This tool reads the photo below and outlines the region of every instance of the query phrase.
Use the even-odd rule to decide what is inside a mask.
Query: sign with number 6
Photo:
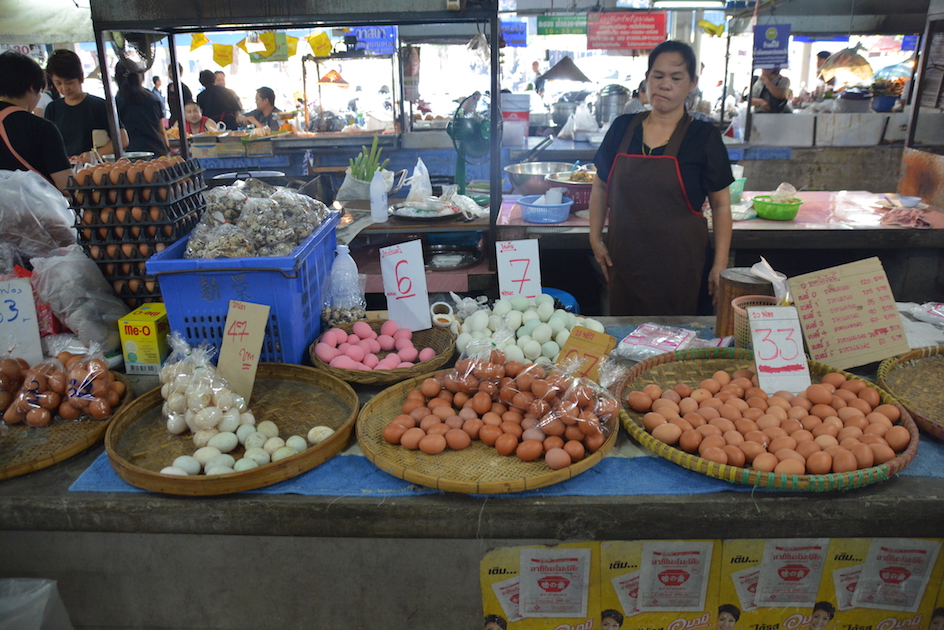
[[[761,307],[748,307],[747,313],[751,331],[759,387],[769,393],[784,390],[795,394],[806,389],[811,384],[808,366],[803,347],[803,337],[796,308],[792,306],[765,306]]]
[[[432,325],[421,240],[413,241],[393,245],[380,249],[381,267],[384,291],[387,301],[388,317],[397,322],[399,326],[413,331],[429,329]]]
[[[533,298],[541,294],[542,288],[541,281],[539,248],[537,239],[528,239],[524,240],[496,242],[496,261],[499,280],[499,288],[501,297],[507,299],[519,296]]]

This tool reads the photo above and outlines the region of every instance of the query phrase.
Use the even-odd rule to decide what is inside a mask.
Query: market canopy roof
[[[546,80],[569,80],[576,81],[591,82],[591,80],[580,70],[569,56],[566,56],[552,67],[539,78]]]
[[[94,34],[89,6],[79,7],[71,0],[0,0],[0,42],[7,44],[47,44],[94,41]]]

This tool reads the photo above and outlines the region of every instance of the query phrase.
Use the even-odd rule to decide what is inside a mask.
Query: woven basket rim
[[[666,459],[695,472],[734,483],[777,490],[824,491],[855,488],[886,480],[901,471],[913,460],[918,448],[918,428],[907,409],[885,390],[853,374],[812,361],[808,361],[811,371],[833,371],[842,373],[847,379],[860,380],[879,392],[883,401],[893,403],[901,414],[900,423],[908,429],[911,439],[906,449],[884,464],[846,473],[831,473],[823,475],[790,475],[760,472],[752,469],[718,464],[668,445],[654,438],[639,424],[637,419],[627,414],[624,426],[631,436],[647,449]],[[656,366],[679,361],[692,361],[708,359],[754,360],[752,351],[741,348],[700,348],[663,354],[637,364],[620,384],[619,397],[622,402],[628,384]]]
[[[434,327],[413,333],[429,333],[434,340],[443,343],[448,339],[447,346],[432,359],[409,368],[396,368],[388,370],[349,370],[332,367],[317,357],[315,353],[315,347],[321,340],[326,330],[309,346],[309,357],[315,367],[332,375],[346,382],[371,385],[391,384],[439,369],[449,361],[455,353],[456,347],[456,336],[449,329]],[[362,320],[377,332],[386,320],[381,319]],[[356,321],[349,323],[328,328],[339,328],[350,333]]]
[[[888,379],[892,372],[902,364],[906,362],[944,354],[944,345],[922,347],[913,349],[908,352],[882,360],[877,372],[877,381],[881,387],[891,394],[903,407],[907,409],[917,425],[931,435],[940,440],[944,440],[944,419],[937,421],[930,418],[916,409],[914,405],[903,395],[893,390],[888,383]]]

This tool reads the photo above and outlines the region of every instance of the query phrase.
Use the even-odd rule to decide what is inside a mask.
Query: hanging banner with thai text
[[[616,50],[651,49],[666,40],[666,11],[644,12],[591,13],[587,17],[587,48]]]
[[[564,16],[538,16],[537,21],[537,35],[543,35],[576,34],[587,34],[587,15],[566,15]]]
[[[787,67],[788,61],[788,45],[790,37],[791,28],[789,24],[781,24],[777,25],[758,25],[754,27],[753,69],[770,69]]]

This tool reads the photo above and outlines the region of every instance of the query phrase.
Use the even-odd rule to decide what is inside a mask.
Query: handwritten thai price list
[[[836,368],[845,369],[881,360],[910,350],[896,305],[885,272],[878,258],[867,259],[792,278],[788,280],[811,358]]]
[[[224,329],[219,359],[217,363],[219,372],[230,384],[235,392],[249,400],[251,396],[265,333],[270,307],[266,305],[231,300]]]
[[[811,384],[808,366],[803,347],[803,335],[796,308],[791,306],[763,306],[746,308],[751,332],[758,378],[760,388],[768,392],[789,391],[795,394],[806,389]]]
[[[513,241],[496,242],[496,262],[499,279],[499,290],[502,298],[510,298],[518,296],[533,298],[541,294],[542,287],[541,282],[539,248],[537,238]]]
[[[3,357],[22,358],[32,366],[40,362],[43,358],[34,298],[29,280],[20,278],[0,282],[0,346],[0,353]]]
[[[426,280],[422,245],[420,239],[394,245],[380,249],[382,280],[390,319],[396,321],[401,328],[407,328],[412,331],[425,330],[432,326]]]

